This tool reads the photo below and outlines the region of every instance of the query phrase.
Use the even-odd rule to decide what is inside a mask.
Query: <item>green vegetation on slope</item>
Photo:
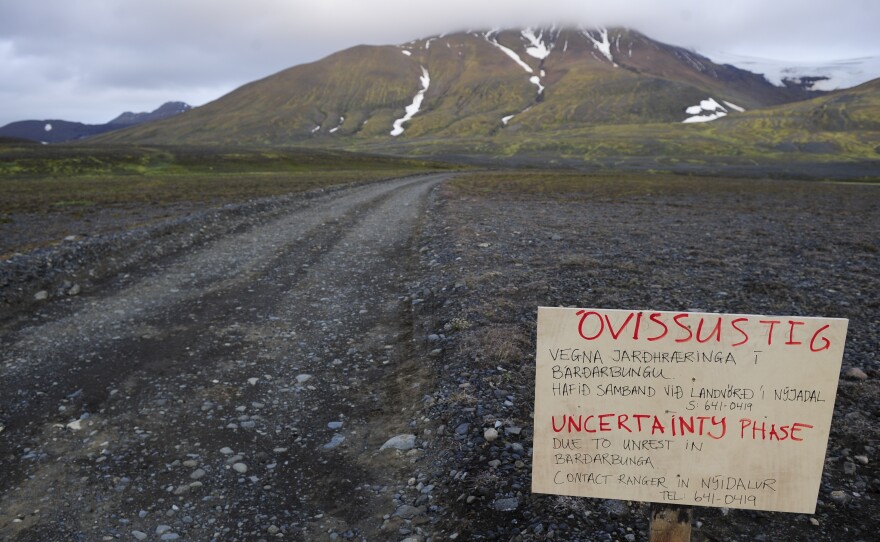
[[[8,143],[0,146],[0,215],[27,212],[49,212],[76,208],[82,210],[110,205],[163,204],[182,202],[228,202],[296,192],[354,182],[363,182],[439,169],[447,166],[434,162],[355,154],[339,151],[324,151],[293,149],[244,149],[101,146],[46,146]]]
[[[746,206],[759,206],[765,203],[760,199],[770,195],[786,198],[809,197],[818,190],[829,191],[833,183],[819,183],[804,181],[785,181],[761,182],[754,179],[675,175],[663,173],[629,172],[616,171],[612,172],[590,173],[568,171],[539,170],[535,171],[506,171],[476,172],[459,175],[448,184],[450,188],[461,195],[481,197],[486,196],[529,200],[540,199],[557,200],[561,202],[582,201],[613,203],[623,201],[653,201],[657,196],[686,198],[697,193],[707,202],[715,198],[728,204],[740,204]]]
[[[880,158],[880,81],[823,95],[801,89],[776,87],[758,75],[718,64],[684,49],[659,43],[632,31],[612,29],[606,57],[580,29],[549,31],[555,48],[544,60],[529,55],[521,32],[463,33],[395,46],[356,47],[248,84],[212,103],[167,120],[101,136],[94,141],[104,143],[243,145],[293,145],[395,155],[501,160],[568,166],[577,162],[612,167],[628,162],[646,168],[749,166],[797,164],[864,163],[869,171]],[[689,108],[709,98],[747,108],[710,123],[683,124]],[[422,67],[430,73],[430,83],[417,114],[405,124],[405,132],[397,137],[389,135],[395,119],[401,118],[421,86]],[[500,49],[501,44],[520,56],[518,63]]]

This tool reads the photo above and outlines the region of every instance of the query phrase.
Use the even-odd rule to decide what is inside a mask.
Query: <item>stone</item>
[[[247,465],[243,463],[239,462],[232,464],[233,471],[234,470],[239,473],[246,473],[248,469]]]
[[[205,476],[206,475],[206,471],[200,468],[194,471],[190,474],[190,478],[194,480],[198,480]]]
[[[343,426],[343,422],[339,421],[332,421],[327,424],[328,428],[334,430],[339,429]]]
[[[141,531],[135,530],[131,532],[131,534],[136,540],[141,541],[147,539],[148,535]]]
[[[813,526],[817,526],[817,528],[820,524],[819,520],[813,517],[810,518],[810,522]]]
[[[869,458],[865,455],[857,455],[853,457],[857,462],[863,465],[868,465],[869,461]]]
[[[76,296],[80,294],[81,292],[81,288],[79,284],[75,284],[67,291],[67,295],[72,296]]]
[[[403,451],[410,450],[415,447],[416,437],[414,434],[401,434],[387,440],[381,447],[380,450],[391,449],[395,449]]]
[[[852,500],[852,496],[851,496],[844,491],[840,490],[835,490],[830,493],[830,496],[833,501],[839,504],[845,504]]]
[[[629,512],[629,508],[625,502],[620,500],[607,499],[602,502],[602,507],[611,517],[620,518],[626,516]]]
[[[232,449],[228,447],[225,447],[220,449],[220,453],[224,455],[231,455],[234,453]]]
[[[48,297],[48,291],[44,290],[41,290],[34,294],[34,299],[38,301],[46,300]]]
[[[162,524],[163,525],[158,525],[155,531],[155,534],[160,535],[161,535],[171,530],[171,526]]]
[[[495,510],[504,512],[516,510],[519,506],[519,502],[517,498],[513,497],[511,498],[506,498],[498,499],[493,503],[493,507]]]
[[[416,516],[424,513],[425,509],[422,507],[416,507],[408,504],[404,504],[397,509],[393,515],[394,516],[409,520]]]
[[[863,381],[867,379],[868,375],[861,369],[856,367],[852,367],[846,371],[845,376],[851,379]]]
[[[345,441],[345,435],[335,434],[328,443],[324,444],[323,448],[328,450],[337,448],[339,446]]]
[[[489,428],[484,431],[484,438],[487,442],[491,442],[495,441],[498,437],[498,431],[493,428]]]

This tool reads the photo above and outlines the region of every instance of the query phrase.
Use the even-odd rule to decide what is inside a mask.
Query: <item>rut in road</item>
[[[336,536],[374,539],[385,514],[393,514],[401,503],[394,501],[395,490],[409,478],[410,458],[420,452],[378,451],[385,439],[408,431],[411,418],[431,381],[421,362],[421,341],[412,341],[408,284],[415,279],[417,257],[411,242],[430,190],[449,177],[448,173],[358,187],[329,196],[253,230],[225,237],[116,292],[81,299],[69,314],[8,333],[3,339],[1,419],[6,428],[0,437],[0,538],[14,540],[99,540],[104,537],[177,534],[187,540],[311,539]]]

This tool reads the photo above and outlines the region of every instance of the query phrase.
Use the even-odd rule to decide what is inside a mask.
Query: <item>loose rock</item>
[[[852,367],[846,371],[845,376],[848,378],[861,381],[867,380],[868,376],[862,369],[856,367]]]
[[[497,499],[493,504],[493,508],[498,511],[502,511],[503,512],[516,510],[519,506],[519,500],[516,498],[503,498],[501,499]]]
[[[381,446],[380,450],[391,449],[395,449],[403,451],[409,450],[415,447],[416,436],[412,434],[401,434],[389,439]]]

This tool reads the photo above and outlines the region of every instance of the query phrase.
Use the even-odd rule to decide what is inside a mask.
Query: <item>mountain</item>
[[[185,112],[193,108],[184,102],[167,102],[152,112],[143,112],[139,113],[127,112],[123,113],[106,124],[110,125],[129,126],[165,119]]]
[[[755,148],[747,131],[732,133],[730,127],[762,128],[759,111],[772,110],[791,119],[807,117],[783,107],[832,96],[803,84],[774,85],[763,76],[726,64],[718,64],[693,51],[658,42],[630,29],[545,28],[459,33],[428,38],[394,46],[356,46],[313,63],[296,66],[241,87],[215,101],[173,118],[100,136],[99,140],[111,142],[180,144],[315,145],[381,152],[439,155],[558,156],[585,159],[623,154],[655,157],[668,152],[678,156],[732,153],[741,154],[776,152]],[[789,133],[779,133],[777,143],[786,143]],[[739,124],[732,121],[741,117],[752,120]]]
[[[51,120],[32,120],[13,122],[0,128],[0,136],[24,139],[41,142],[52,143],[57,143],[82,139],[126,127],[168,118],[191,109],[189,105],[182,102],[167,102],[152,112],[146,113],[136,113],[126,112],[107,123],[94,125],[55,119]]]
[[[0,136],[30,140],[36,142],[57,143],[82,139],[104,133],[115,128],[106,124],[98,125],[92,125],[55,119],[49,120],[30,120],[13,122],[0,128]]]

